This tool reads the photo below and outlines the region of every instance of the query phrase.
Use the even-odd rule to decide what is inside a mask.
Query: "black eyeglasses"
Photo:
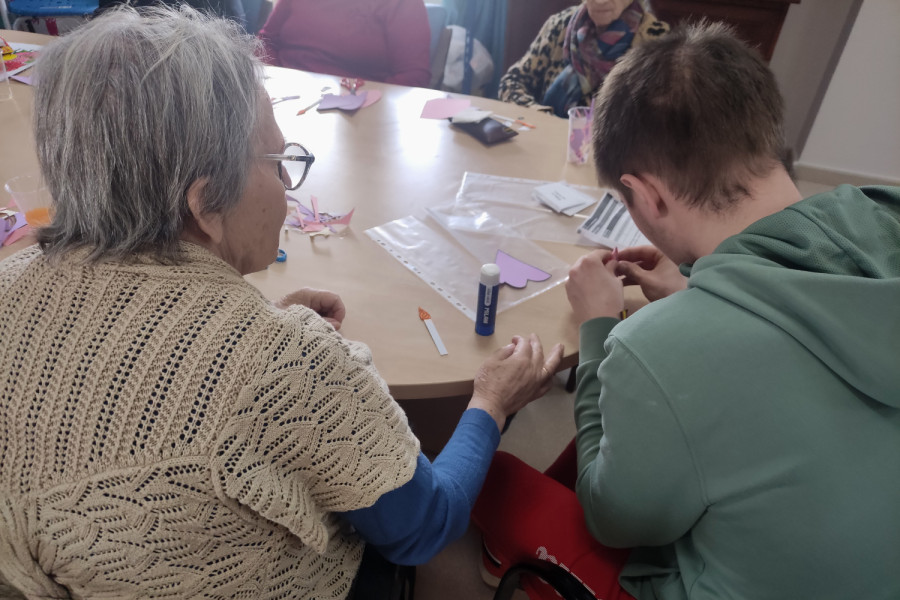
[[[276,171],[286,190],[295,190],[304,182],[315,159],[314,155],[299,143],[286,143],[282,154],[265,154],[260,158],[278,161],[276,165]]]

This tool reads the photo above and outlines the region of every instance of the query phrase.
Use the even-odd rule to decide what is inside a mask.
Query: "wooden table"
[[[473,105],[513,117],[523,117],[537,128],[522,132],[513,140],[491,148],[450,127],[448,121],[419,118],[425,101],[445,95],[439,91],[366,82],[362,90],[378,90],[384,95],[378,102],[351,115],[337,111],[296,115],[297,110],[319,97],[323,86],[339,90],[338,77],[269,68],[266,86],[273,97],[300,94],[300,100],[276,104],[276,116],[287,141],[304,143],[317,158],[300,192],[317,196],[322,209],[338,214],[356,208],[350,228],[343,236],[313,237],[297,232],[284,233],[280,245],[287,252],[288,260],[246,278],[273,299],[302,286],[328,288],[342,295],[348,311],[341,333],[371,346],[376,364],[397,400],[411,400],[465,396],[471,393],[473,378],[482,360],[516,334],[536,332],[547,347],[561,341],[567,346],[563,368],[577,364],[578,330],[561,285],[498,315],[495,335],[486,338],[474,334],[474,323],[364,234],[365,229],[410,215],[423,215],[426,206],[454,199],[465,171],[515,177],[595,185],[592,167],[568,165],[565,160],[567,122],[553,116],[483,98],[471,98]],[[31,89],[14,81],[14,111],[3,111],[4,155],[0,164],[2,181],[35,165],[30,127]],[[427,308],[450,353],[440,357],[416,312],[419,305]],[[587,250],[583,247],[548,243],[543,246],[570,264]],[[10,40],[35,41],[35,35],[10,33]],[[0,259],[11,251],[3,248]],[[639,294],[629,300],[638,304]]]
[[[10,80],[13,96],[12,100],[0,102],[0,206],[5,206],[9,197],[2,185],[14,176],[37,170],[37,159],[31,127],[32,115],[32,89],[24,84]],[[52,39],[48,36],[16,31],[0,30],[0,37],[11,42],[43,44]],[[30,74],[30,70],[26,70],[22,74]],[[6,256],[7,252],[0,256]]]
[[[508,142],[490,148],[451,127],[447,121],[419,118],[425,101],[446,95],[439,91],[366,82],[362,90],[378,90],[384,94],[380,101],[351,115],[339,112],[312,112],[297,117],[296,111],[317,98],[323,86],[338,87],[338,78],[273,68],[267,86],[273,97],[301,94],[300,101],[276,105],[276,116],[287,140],[305,144],[317,157],[302,192],[312,194],[331,212],[344,213],[355,207],[350,236],[319,239],[291,233],[281,241],[289,260],[247,278],[273,299],[299,285],[329,288],[340,293],[349,308],[342,334],[366,342],[373,350],[377,366],[397,399],[420,399],[471,394],[473,377],[483,359],[515,334],[536,331],[546,346],[562,341],[566,347],[565,367],[577,363],[577,329],[562,284],[498,315],[495,335],[486,338],[474,334],[474,323],[364,234],[365,229],[410,215],[424,217],[425,207],[453,200],[467,171],[505,176],[596,185],[592,167],[569,165],[565,159],[567,122],[557,117],[484,98],[471,98],[472,104],[508,116],[519,117],[536,126]],[[419,305],[428,309],[450,353],[440,357],[416,313]],[[585,252],[585,248],[561,244],[541,244],[569,264]],[[472,275],[472,287],[477,287],[477,274]]]

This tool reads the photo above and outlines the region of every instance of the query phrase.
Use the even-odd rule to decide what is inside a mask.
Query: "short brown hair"
[[[679,27],[665,37],[630,50],[610,74],[594,101],[593,134],[594,159],[599,181],[619,191],[628,200],[631,194],[619,181],[622,174],[646,172],[659,177],[679,197],[690,205],[722,211],[749,194],[746,185],[750,177],[762,175],[781,164],[785,151],[783,127],[783,101],[774,77],[759,54],[737,39],[729,26],[705,22]]]

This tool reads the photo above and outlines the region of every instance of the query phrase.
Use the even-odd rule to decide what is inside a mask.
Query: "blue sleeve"
[[[496,423],[488,413],[479,409],[468,409],[464,413],[451,438],[433,463],[420,453],[413,478],[402,486],[383,495],[371,507],[340,513],[357,531],[361,537],[376,548],[387,559],[398,564],[412,565],[425,563],[451,542],[460,537],[468,526],[470,514],[500,440],[500,435]]]

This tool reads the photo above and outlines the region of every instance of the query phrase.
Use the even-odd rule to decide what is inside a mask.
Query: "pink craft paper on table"
[[[421,114],[421,118],[436,119],[447,119],[457,114],[461,111],[470,106],[470,100],[462,98],[439,98],[427,101],[424,106]]]
[[[343,95],[325,94],[318,106],[317,110],[321,112],[325,110],[336,109],[351,111],[357,110],[363,106],[368,96],[367,92],[362,92],[355,95],[351,94]]]
[[[311,210],[295,198],[287,196],[287,202],[296,204],[295,210],[288,214],[285,224],[299,228],[305,233],[315,234],[326,229],[333,233],[338,233],[335,225],[348,226],[352,218],[355,209],[344,215],[332,215],[328,213],[319,213],[317,196],[310,196]]]
[[[27,226],[24,213],[18,212],[8,218],[6,217],[0,217],[0,246],[4,246],[13,243],[27,232],[24,232],[14,235],[16,232],[21,230]]]
[[[14,50],[15,56],[13,59],[5,61],[5,65],[8,75],[11,77],[32,66],[37,59],[41,46],[33,44],[23,44],[10,41],[9,46]]]
[[[8,232],[7,235],[2,244],[3,246],[7,246],[11,245],[32,231],[33,228],[25,223],[23,218],[22,220],[23,225],[17,227],[13,230]]]
[[[500,250],[496,253],[495,263],[500,267],[500,283],[504,283],[516,288],[524,288],[529,280],[537,282],[543,281],[550,278],[550,274],[538,268],[521,261]]]
[[[361,108],[365,108],[373,104],[379,100],[382,96],[382,92],[380,90],[376,90],[367,90],[366,92],[362,92],[366,95],[366,99]]]

